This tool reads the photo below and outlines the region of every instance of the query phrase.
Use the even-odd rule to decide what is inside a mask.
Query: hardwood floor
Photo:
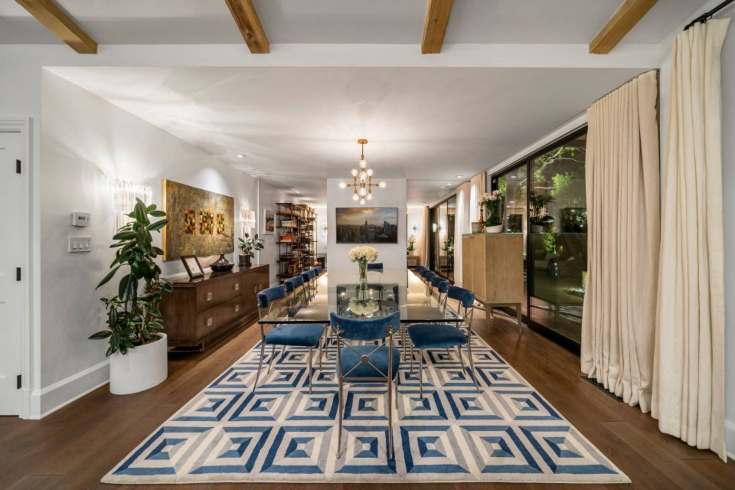
[[[120,397],[111,395],[105,386],[39,421],[26,421],[8,417],[0,418],[0,489],[69,489],[120,488],[139,489],[145,486],[116,486],[99,484],[100,479],[159,425],[241,356],[257,342],[257,328],[251,327],[233,335],[207,353],[174,357],[169,362],[170,376],[165,383],[144,393]],[[618,401],[580,377],[579,358],[528,329],[519,337],[514,318],[499,316],[490,321],[489,333],[482,318],[476,319],[476,330],[523,376],[623,471],[633,480],[633,489],[735,489],[735,462],[723,463],[711,452],[693,449],[677,439],[661,434],[651,417]],[[546,488],[557,490],[631,488],[617,485],[546,485],[497,483],[483,484],[380,485],[381,489],[409,490],[415,488],[438,490],[505,489],[520,490]],[[239,488],[276,490],[296,487],[303,490],[320,489],[326,485],[258,484],[178,485],[185,490],[212,488],[219,490]],[[349,485],[335,484],[328,487],[353,490],[379,488],[373,485]],[[174,488],[178,486],[154,485],[155,489]]]

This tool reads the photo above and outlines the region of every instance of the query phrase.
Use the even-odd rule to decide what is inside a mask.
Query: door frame
[[[23,419],[40,419],[40,271],[36,265],[40,263],[40,240],[32,240],[40,234],[39,205],[37,161],[33,136],[34,120],[29,117],[0,117],[0,132],[8,132],[19,133],[21,138],[21,162],[22,198],[21,202],[22,228],[23,263],[19,265],[21,269],[22,290],[21,327],[21,407],[19,417]],[[33,392],[39,393],[34,404]]]

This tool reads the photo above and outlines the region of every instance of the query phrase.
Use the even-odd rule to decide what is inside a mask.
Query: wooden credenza
[[[202,279],[179,278],[171,280],[173,292],[164,294],[160,307],[164,320],[164,326],[170,350],[202,351],[213,344],[232,331],[256,320],[258,316],[256,294],[269,286],[270,277],[269,264],[240,269],[236,268],[231,272],[206,274]]]
[[[463,287],[474,292],[478,301],[486,305],[488,312],[495,306],[512,306],[516,308],[519,327],[522,326],[522,312],[521,305],[525,302],[524,285],[523,235],[518,233],[501,233],[497,234],[464,234],[462,240],[462,281]]]

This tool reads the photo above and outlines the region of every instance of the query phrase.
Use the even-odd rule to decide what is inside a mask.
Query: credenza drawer
[[[199,313],[197,316],[198,330],[200,337],[204,336],[242,315],[243,307],[241,297],[238,297]]]
[[[212,283],[197,288],[197,311],[201,312],[212,307],[236,297],[241,294],[241,278],[237,276],[232,276],[212,282]]]

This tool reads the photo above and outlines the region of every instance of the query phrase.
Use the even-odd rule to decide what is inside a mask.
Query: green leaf
[[[96,289],[98,289],[105,284],[110,281],[117,271],[121,266],[118,265],[118,266],[111,270],[103,279],[97,286]]]
[[[127,275],[122,278],[119,284],[119,295],[122,300],[126,301],[133,297],[137,289],[138,282],[133,273]]]
[[[123,232],[117,233],[117,234],[113,236],[113,240],[129,240],[135,238],[136,238],[137,234],[135,232],[131,231],[125,231]]]
[[[148,213],[152,216],[157,217],[165,217],[166,215],[167,214],[163,211],[157,210],[155,211],[151,211]]]
[[[158,221],[151,224],[146,227],[150,231],[156,231],[160,230],[168,224],[169,220],[168,219],[165,219]]]
[[[104,330],[95,333],[88,338],[94,340],[99,340],[108,338],[112,335],[112,331],[108,330]]]

